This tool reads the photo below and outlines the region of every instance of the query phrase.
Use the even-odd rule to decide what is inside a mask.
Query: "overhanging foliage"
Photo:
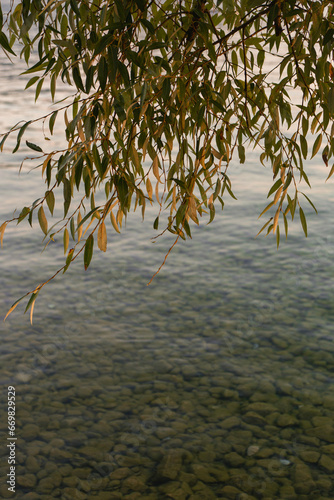
[[[85,270],[90,265],[95,244],[102,252],[107,250],[107,219],[116,231],[120,231],[123,219],[133,210],[140,209],[144,218],[147,203],[158,206],[153,228],[163,233],[167,230],[175,235],[175,239],[191,237],[191,225],[214,220],[217,206],[223,208],[226,195],[234,197],[228,171],[233,158],[245,163],[250,149],[258,150],[260,163],[271,166],[274,180],[268,194],[270,201],[261,215],[272,213],[260,231],[274,234],[279,245],[281,224],[287,237],[289,222],[297,213],[306,236],[307,226],[298,186],[301,178],[309,184],[304,162],[320,152],[327,167],[333,154],[334,74],[332,63],[334,44],[333,1],[299,0],[262,2],[258,0],[195,1],[97,0],[24,0],[13,6],[8,16],[1,15],[0,45],[10,58],[17,52],[15,41],[21,43],[21,54],[29,65],[32,46],[38,51],[39,60],[25,72],[32,76],[26,87],[36,86],[36,100],[43,86],[49,85],[53,101],[57,95],[57,81],[62,80],[73,87],[75,95],[71,102],[59,105],[65,112],[66,150],[49,152],[45,143],[36,144],[26,141],[26,145],[37,154],[47,186],[46,194],[31,206],[23,208],[18,221],[26,219],[32,224],[34,212],[47,239],[52,240],[63,233],[65,264],[58,272],[65,271],[82,252]],[[53,213],[56,195],[64,202],[64,218],[50,230],[46,213]],[[25,133],[32,122],[28,122],[2,135],[1,150],[9,134],[17,133],[16,153]],[[47,118],[50,135],[61,114],[56,109]],[[106,202],[96,207],[94,194],[103,184]],[[27,309],[32,308],[38,292],[50,279],[32,291]],[[83,193],[80,203],[72,204],[73,193],[77,190]],[[267,68],[268,55],[276,60],[276,67]],[[7,223],[0,227],[1,243]],[[298,103],[293,97],[298,89]],[[311,147],[307,135],[313,136]],[[328,177],[334,172],[332,165]]]

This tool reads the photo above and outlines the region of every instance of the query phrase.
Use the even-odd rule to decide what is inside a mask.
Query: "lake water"
[[[148,288],[147,283],[160,265],[172,241],[168,238],[152,243],[154,211],[143,224],[138,214],[130,217],[121,235],[108,232],[108,254],[95,253],[94,261],[85,273],[82,261],[48,286],[36,302],[33,326],[20,306],[1,326],[1,473],[0,494],[3,498],[48,499],[173,499],[177,500],[246,499],[334,499],[334,346],[333,342],[334,210],[333,181],[324,182],[328,172],[318,157],[309,166],[313,188],[310,194],[319,211],[318,216],[305,204],[310,236],[305,240],[299,221],[294,222],[287,243],[283,238],[278,252],[273,238],[254,237],[264,222],[258,221],[273,175],[252,155],[244,166],[234,165],[230,173],[238,201],[227,200],[225,211],[209,226],[194,228],[192,241],[182,242],[174,249],[163,269]],[[60,240],[41,254],[41,231],[25,223],[7,228],[0,256],[0,304],[2,317],[17,298],[53,274],[62,265]],[[19,177],[18,169],[25,152],[0,156],[0,222],[42,194],[45,187],[38,172],[25,168]],[[25,77],[18,77],[23,63],[13,66],[1,56],[0,87],[0,123],[2,132],[19,120],[36,117],[48,110],[48,91],[43,92],[38,107],[34,106],[32,92],[23,93]],[[7,386],[16,388],[16,494],[8,492]],[[24,138],[38,143],[40,132],[37,125]]]

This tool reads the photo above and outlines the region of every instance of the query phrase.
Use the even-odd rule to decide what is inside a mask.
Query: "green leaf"
[[[334,88],[330,88],[327,96],[328,108],[329,111],[332,116],[334,113]]]
[[[0,143],[0,150],[2,153],[4,145],[6,140],[8,137],[10,133],[11,132],[7,132],[6,135],[5,133]]]
[[[283,213],[284,226],[285,230],[286,240],[288,236],[288,221],[286,215]]]
[[[277,249],[279,248],[280,238],[280,234],[279,225],[277,225],[276,230],[276,235]]]
[[[334,29],[330,28],[326,33],[323,40],[323,45],[325,45],[330,42],[334,43],[333,42],[334,38]]]
[[[316,213],[318,213],[316,208],[315,206],[310,199],[305,193],[301,193],[307,200],[312,207]]]
[[[166,77],[163,82],[162,93],[162,97],[165,104],[168,101],[170,94],[171,89],[170,78],[168,77]]]
[[[141,110],[145,101],[147,90],[148,87],[146,81],[145,81],[143,85],[141,91],[140,104],[140,108]]]
[[[84,266],[85,270],[87,270],[90,264],[92,257],[93,254],[94,238],[92,234],[90,234],[86,241],[84,253]]]
[[[68,253],[65,264],[63,271],[63,275],[65,273],[69,266],[72,260],[74,254],[74,250],[75,249],[71,248]]]
[[[31,121],[28,121],[22,126],[18,134],[17,139],[17,143],[13,151],[14,154],[18,149],[20,145],[21,139],[24,133],[27,128],[31,123]]]
[[[72,239],[75,240],[75,224],[74,217],[71,217],[70,222],[70,231]]]
[[[54,128],[55,121],[58,113],[58,109],[57,111],[53,112],[50,118],[49,123],[49,129],[52,136]]]
[[[278,189],[282,184],[282,180],[280,179],[276,181],[271,188],[268,193],[267,197],[268,199],[271,195],[272,194],[278,190]]]
[[[229,194],[233,199],[237,200],[237,198],[232,191],[228,183],[224,178],[223,189],[225,189],[226,188]]]
[[[39,80],[40,77],[39,76],[35,76],[31,78],[28,82],[25,87],[25,89],[28,89],[30,87]]]
[[[124,112],[124,107],[115,97],[114,103],[114,107],[117,114],[122,122],[125,121],[126,117],[125,110]]]
[[[140,21],[144,27],[146,27],[149,32],[153,35],[155,34],[155,31],[154,27],[151,22],[145,19],[141,19]],[[144,0],[141,0],[143,4],[145,4]],[[138,3],[137,1],[136,3]]]
[[[44,79],[40,79],[40,80],[37,85],[36,88],[35,96],[35,100],[36,102],[40,94],[44,81]]]
[[[6,35],[2,32],[0,32],[0,44],[3,48],[6,51],[10,53],[15,56],[16,56],[15,52],[11,48]]]
[[[28,207],[24,207],[21,212],[19,216],[18,221],[17,223],[19,224],[30,212],[30,208]]]
[[[238,146],[238,151],[240,163],[243,164],[245,163],[245,149],[243,145],[239,145],[241,146]]]
[[[105,91],[108,74],[108,69],[106,61],[107,60],[103,57],[102,56],[98,65],[98,77],[100,84],[100,86],[103,93]]]
[[[65,177],[63,181],[64,185],[63,187],[64,205],[64,216],[65,218],[67,214],[70,206],[72,193],[71,186],[71,182],[66,178]]]
[[[304,158],[305,159],[307,158],[308,148],[308,144],[306,138],[302,135],[300,135],[301,150]]]
[[[104,170],[103,172],[100,156],[96,144],[94,144],[92,150],[94,162],[95,166],[100,178],[102,179],[104,174]]]
[[[46,191],[45,195],[46,197],[46,201],[51,214],[52,216],[53,214],[55,203],[55,197],[53,191]]]
[[[83,217],[79,223],[78,222],[77,231],[83,225],[90,216],[95,214],[99,209],[101,207],[96,207],[90,211],[84,218]]]
[[[158,230],[159,224],[159,217],[160,216],[156,217],[155,221],[154,219],[153,228],[156,230]]]
[[[46,217],[44,211],[43,206],[41,206],[38,211],[38,220],[41,228],[45,235],[47,235],[48,225]]]
[[[295,211],[297,204],[297,194],[294,199],[294,200],[291,199],[289,195],[287,195],[288,200],[288,204],[290,211],[292,220],[294,219]]]
[[[312,158],[316,155],[320,148],[322,141],[322,134],[320,133],[314,143],[312,151],[312,155],[311,158]]]
[[[74,82],[77,88],[78,89],[83,91],[84,93],[85,91],[85,89],[83,84],[78,66],[74,66],[72,71],[73,77]]]
[[[43,152],[43,151],[40,146],[37,145],[28,141],[26,141],[26,145],[31,149],[38,152]]]
[[[299,209],[299,213],[302,226],[304,232],[306,237],[307,237],[307,224],[306,220],[305,215],[301,207]]]

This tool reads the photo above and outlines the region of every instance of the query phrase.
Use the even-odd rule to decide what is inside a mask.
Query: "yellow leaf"
[[[149,136],[146,137],[148,138],[146,138],[142,148],[143,156],[142,160],[145,161],[146,154],[148,142],[149,142]]]
[[[156,178],[158,182],[160,182],[159,167],[159,163],[158,156],[156,156],[153,161],[153,166],[152,164],[153,172],[153,173]]]
[[[122,224],[123,212],[120,208],[117,213],[117,219],[116,219],[120,227],[122,227]]]
[[[47,234],[48,226],[47,220],[44,211],[43,207],[42,205],[38,211],[38,220],[41,228],[45,235]]]
[[[215,148],[211,147],[211,151],[214,156],[218,159],[221,159],[222,155],[222,154],[218,152]]]
[[[197,216],[197,212],[196,203],[194,197],[191,197],[189,201],[188,209],[188,213],[191,219],[197,224],[199,224]]]
[[[136,149],[133,143],[132,144],[132,153],[131,157],[135,165],[137,172],[140,172],[140,161],[137,150]]]
[[[97,239],[98,247],[101,251],[106,252],[107,248],[107,236],[106,227],[104,221],[102,221],[99,226],[98,231],[98,235]]]
[[[328,176],[326,180],[326,181],[333,175],[334,171],[334,163],[333,166],[332,166]]]
[[[77,126],[79,137],[83,144],[84,144],[86,140],[85,135],[83,129],[81,120],[78,120],[77,125]]]
[[[159,184],[160,183],[156,182],[155,192],[156,198],[159,204],[161,205],[159,195]]]
[[[26,294],[15,302],[8,311],[4,319],[5,322],[6,319],[17,306],[19,303],[27,294]]]
[[[176,211],[176,187],[174,184],[173,191],[173,200],[171,210],[171,214],[175,209]]]
[[[47,165],[49,161],[52,157],[52,153],[50,154],[46,157],[46,158],[43,163],[42,170],[42,176],[44,176],[44,173],[46,169]]]
[[[280,209],[278,209],[275,215],[273,223],[273,226],[272,230],[274,234],[275,233],[278,223],[280,211]]]
[[[69,243],[69,233],[67,228],[64,229],[63,238],[64,252],[64,256],[67,252],[67,251]]]
[[[281,173],[280,177],[283,185],[285,181],[285,168],[282,167],[281,169]]]
[[[111,210],[110,215],[111,222],[114,228],[117,233],[120,233],[120,231],[116,221],[116,219],[112,211]]]
[[[3,246],[3,240],[4,234],[7,224],[7,222],[5,222],[1,225],[0,229],[0,233],[1,249]]]
[[[64,115],[64,119],[66,126],[67,128],[69,124],[68,116],[67,115],[67,111],[66,109]]]
[[[152,205],[152,200],[153,190],[151,182],[149,178],[147,176],[146,184],[146,188],[148,196],[151,202]]]
[[[32,324],[33,313],[35,304],[35,299],[31,305],[30,314],[30,323]]]
[[[281,185],[279,189],[277,191],[274,198],[274,204],[276,204],[280,198],[283,188],[283,185]]]
[[[267,206],[261,213],[258,218],[259,218],[268,210],[274,205],[274,201],[273,200],[270,204],[269,202],[269,206],[268,204]]]

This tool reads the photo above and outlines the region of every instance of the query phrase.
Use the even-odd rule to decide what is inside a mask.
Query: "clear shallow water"
[[[20,308],[1,326],[1,396],[0,427],[2,439],[0,495],[12,499],[5,483],[8,466],[6,403],[8,384],[17,387],[16,498],[183,499],[329,499],[334,497],[333,270],[333,183],[325,185],[326,169],[315,161],[311,166],[312,198],[319,211],[318,217],[307,208],[310,238],[305,239],[297,221],[277,253],[274,240],[254,237],[261,226],[258,220],[272,176],[252,158],[245,167],[235,166],[231,176],[239,202],[229,201],[225,211],[212,225],[195,229],[193,240],[178,245],[150,287],[146,285],[171,244],[170,239],[151,243],[153,212],[144,225],[138,216],[130,218],[123,234],[108,233],[109,249],[106,255],[99,254],[86,273],[81,262],[49,286],[37,301],[33,327]],[[0,258],[0,304],[2,317],[15,299],[56,271],[61,262],[58,256],[61,240],[40,255],[41,232],[23,223],[6,231]],[[1,157],[1,221],[44,190],[37,173],[17,175],[16,158],[6,154]],[[25,95],[18,89],[10,96],[7,73],[1,72],[1,112],[1,124],[11,123],[7,110],[18,116],[24,108],[27,120],[41,111],[28,108]],[[29,140],[38,138],[37,128]]]

